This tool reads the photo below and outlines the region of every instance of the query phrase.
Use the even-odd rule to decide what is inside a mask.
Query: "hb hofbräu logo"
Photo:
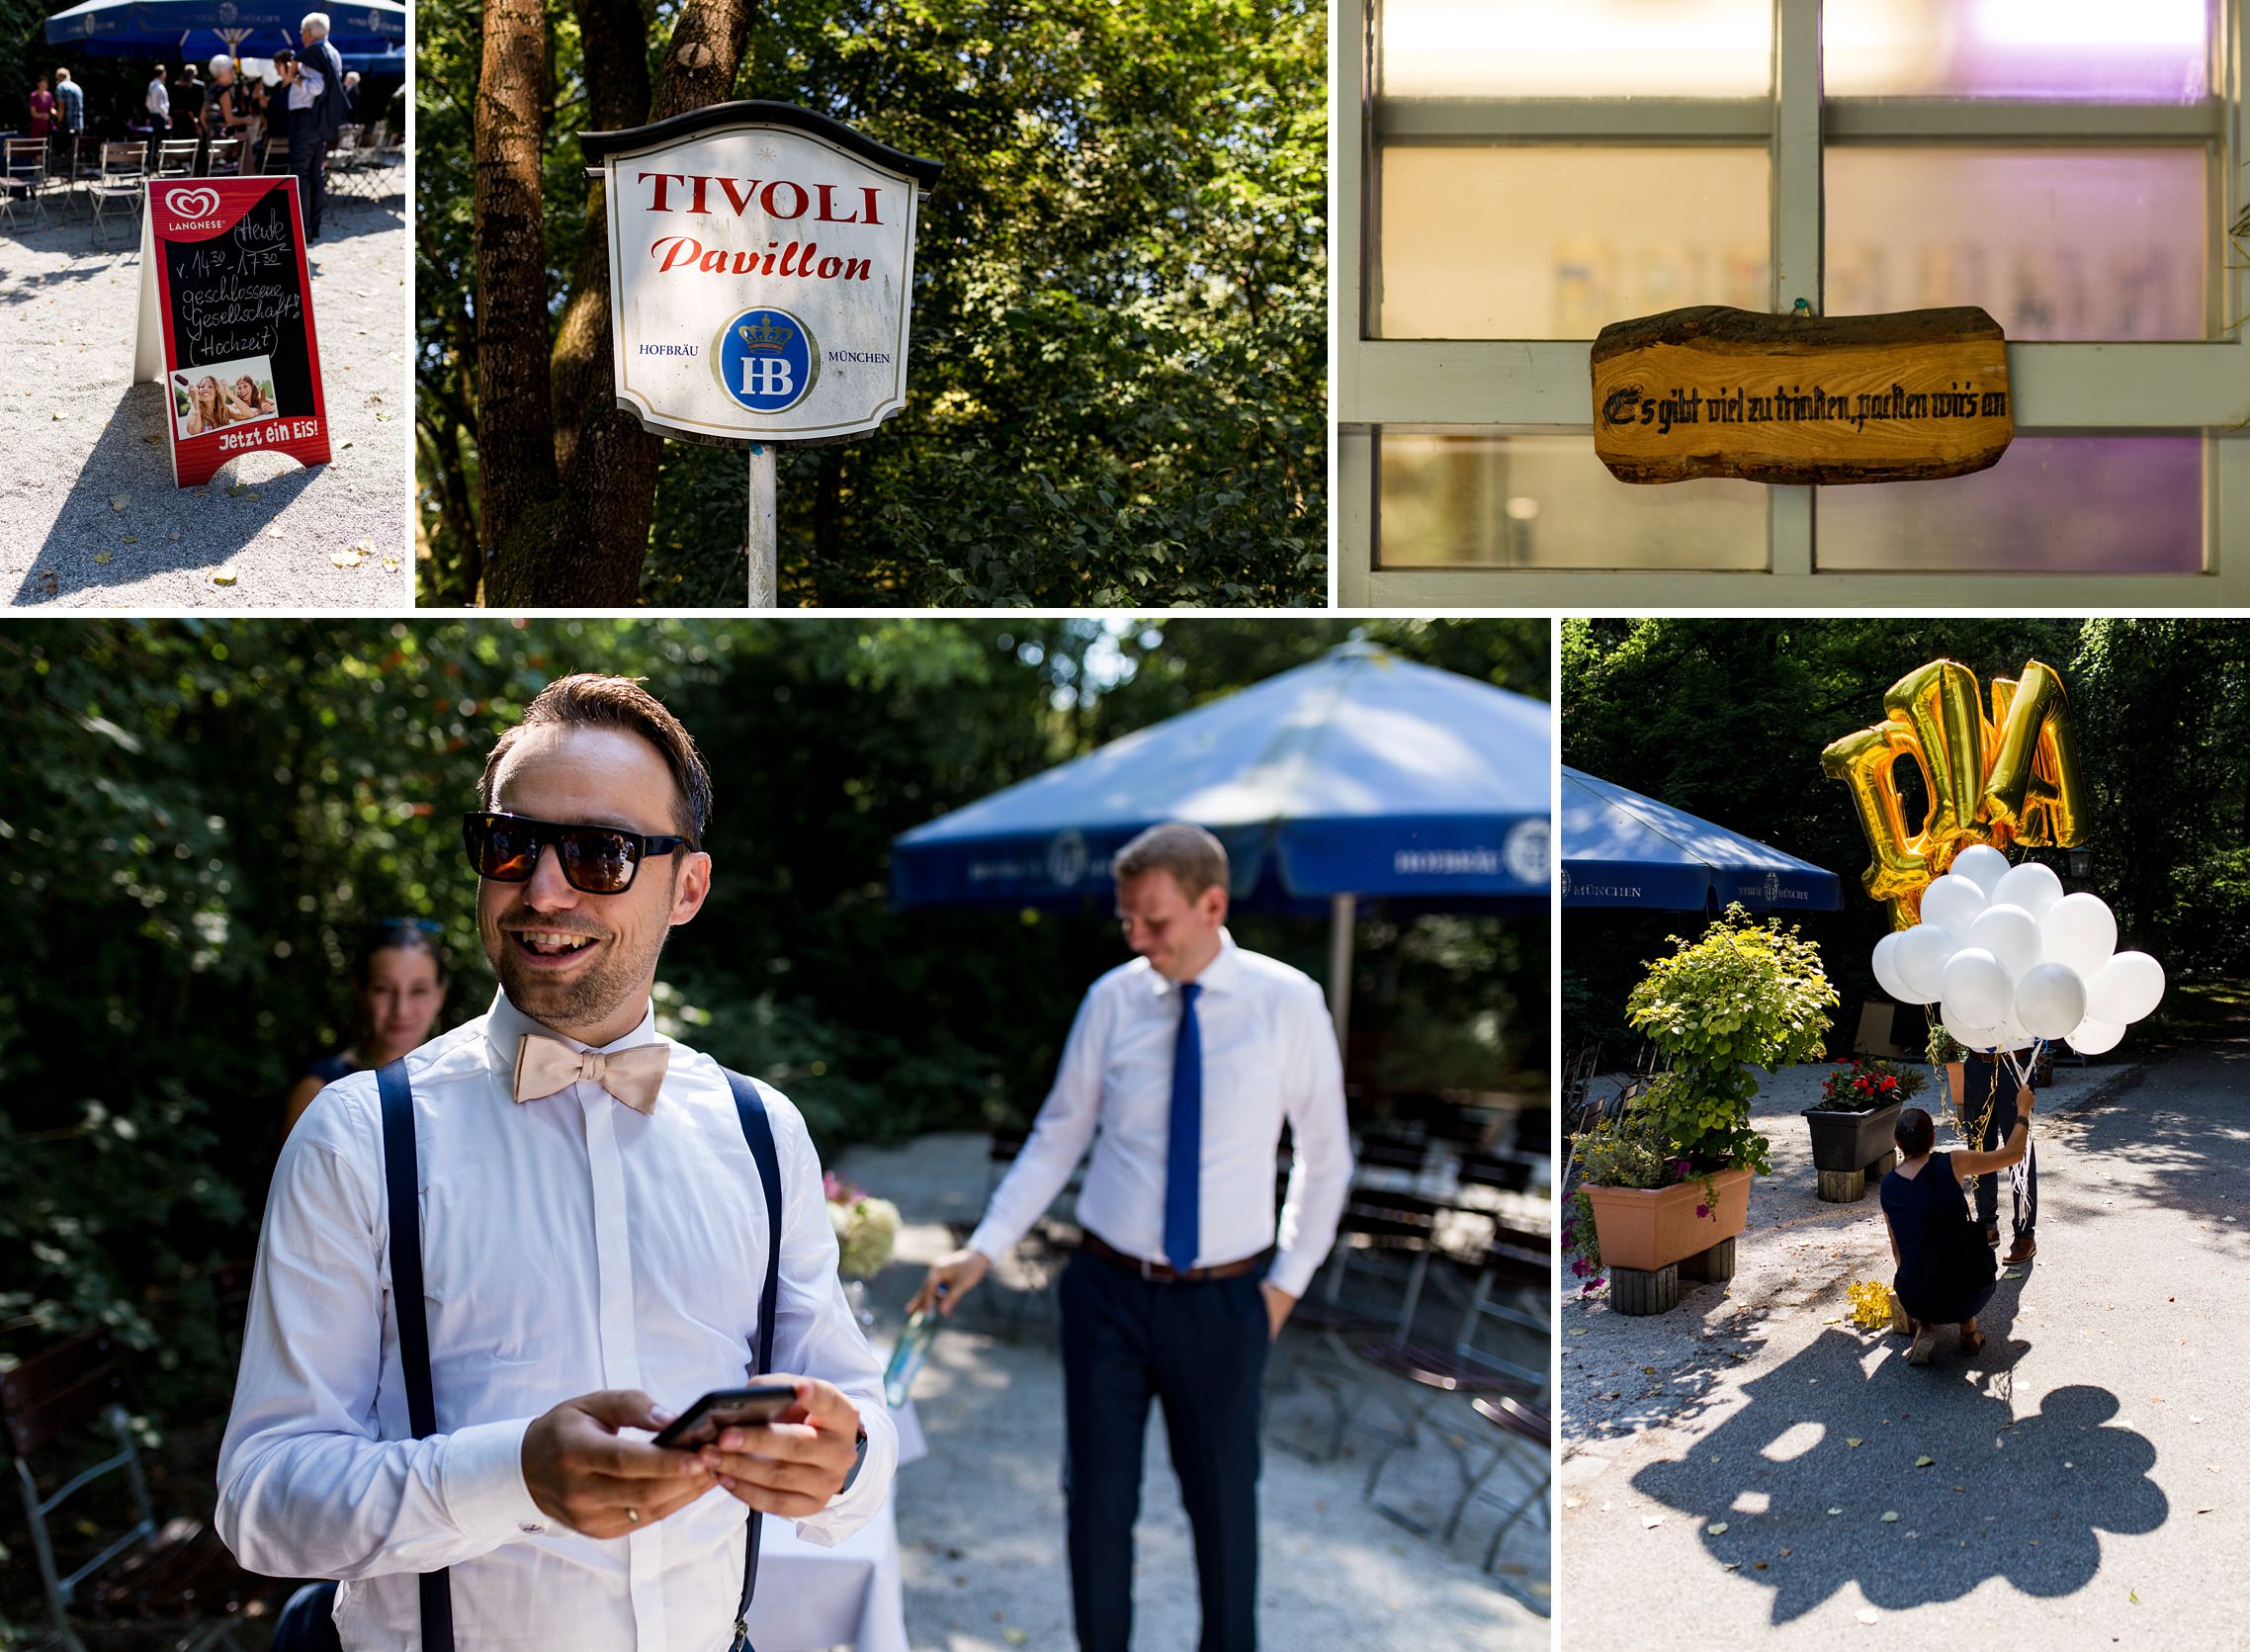
[[[713,354],[722,384],[733,400],[754,412],[775,415],[800,403],[813,385],[817,359],[812,335],[799,318],[785,311],[762,307],[745,310],[726,323]]]

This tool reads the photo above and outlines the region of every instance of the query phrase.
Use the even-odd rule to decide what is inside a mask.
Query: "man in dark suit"
[[[313,12],[300,22],[303,46],[281,89],[287,100],[291,170],[298,179],[307,240],[316,240],[320,234],[325,192],[325,155],[343,122],[343,66],[329,40],[330,26],[326,14]]]

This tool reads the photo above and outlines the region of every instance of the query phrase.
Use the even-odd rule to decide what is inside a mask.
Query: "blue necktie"
[[[1194,1005],[1201,987],[1191,983],[1180,986],[1181,1016],[1174,1053],[1169,1123],[1165,1229],[1166,1260],[1181,1272],[1195,1265],[1199,1245],[1199,1206],[1202,1103],[1202,1075],[1199,1028]]]

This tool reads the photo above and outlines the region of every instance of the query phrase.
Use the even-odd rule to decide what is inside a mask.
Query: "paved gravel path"
[[[251,453],[231,462],[204,488],[176,490],[165,446],[163,387],[131,384],[139,264],[136,225],[98,246],[81,213],[43,228],[0,231],[0,424],[8,462],[0,468],[0,592],[11,606],[166,612],[180,610],[411,608],[411,559],[406,538],[410,416],[405,371],[406,238],[397,199],[382,206],[330,206],[325,237],[311,249],[312,301],[332,434],[333,462],[312,471],[278,453]],[[222,567],[236,575],[229,585],[214,580]]]
[[[1769,1082],[1757,1104],[1776,1173],[1758,1181],[1732,1286],[1694,1286],[1670,1314],[1627,1319],[1599,1298],[1563,1309],[1562,1628],[1566,1644],[1827,1646],[1871,1627],[1885,1645],[2030,1644],[2050,1652],[2083,1647],[2242,1644],[2240,1558],[2250,1534],[2250,1499],[2242,1495],[2243,1372],[2250,1364],[2250,1116],[2242,1106],[2250,1040],[2240,1037],[2143,1068],[2060,1069],[2036,1124],[2041,1200],[2037,1261],[2002,1285],[1982,1320],[1990,1346],[1966,1362],[1946,1331],[1931,1368],[1907,1367],[1904,1339],[1847,1325],[1846,1283],[1890,1275],[1886,1236],[1873,1195],[1851,1207],[1818,1203],[1801,1108],[1815,1096],[1820,1069],[1797,1069]]]
[[[1073,1645],[1062,1536],[1060,1366],[1043,1307],[1027,1310],[1014,1343],[995,1336],[989,1307],[977,1324],[948,1327],[915,1388],[915,1403],[931,1455],[901,1471],[899,1515],[909,1633],[914,1648],[957,1652],[1065,1651]],[[1270,1397],[1261,1502],[1261,1643],[1285,1652],[1545,1652],[1550,1625],[1500,1591],[1479,1566],[1506,1506],[1492,1499],[1474,1505],[1449,1552],[1397,1526],[1363,1502],[1366,1435],[1341,1462],[1317,1466],[1271,1445],[1281,1435],[1312,1437],[1326,1411],[1306,1395]],[[853,1150],[834,1168],[900,1205],[908,1224],[895,1262],[874,1284],[878,1343],[887,1346],[925,1263],[951,1246],[943,1221],[973,1223],[981,1212],[987,1175],[983,1136],[933,1135],[898,1151]],[[1152,1417],[1139,1537],[1135,1645],[1150,1652],[1178,1652],[1195,1644],[1198,1618],[1192,1553],[1161,1424]],[[1458,1484],[1443,1448],[1428,1443],[1385,1469],[1383,1495],[1425,1515],[1447,1508]],[[1547,1528],[1529,1516],[1510,1531],[1500,1562],[1521,1585],[1544,1588],[1550,1546]],[[1500,1487],[1517,1486],[1503,1468]]]

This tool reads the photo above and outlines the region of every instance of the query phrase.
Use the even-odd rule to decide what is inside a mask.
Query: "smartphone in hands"
[[[744,1388],[717,1390],[704,1394],[653,1438],[652,1443],[659,1447],[692,1450],[712,1445],[725,1428],[769,1424],[799,1403],[794,1382],[758,1382]]]

